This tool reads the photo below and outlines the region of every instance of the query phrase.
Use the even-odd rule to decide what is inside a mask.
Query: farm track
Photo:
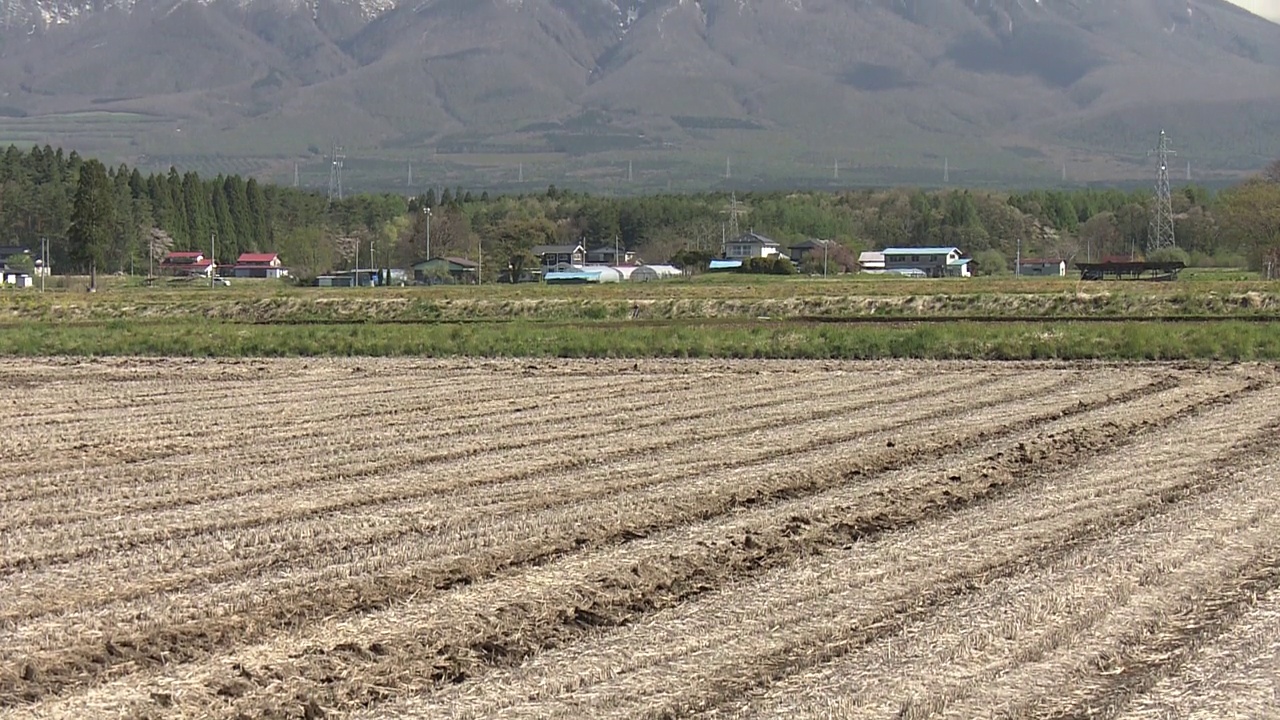
[[[417,396],[448,363],[429,363],[403,380],[398,430],[378,436],[389,459],[363,454],[349,434],[367,431],[302,379],[338,377],[380,389],[399,365],[343,361],[297,372],[276,405],[246,405],[236,431],[265,440],[268,451],[334,446],[338,472],[293,468],[280,479],[248,475],[252,452],[232,457],[228,487],[214,488],[197,465],[147,458],[129,464],[108,453],[112,409],[72,434],[93,451],[55,475],[85,494],[34,503],[0,521],[0,556],[13,560],[0,587],[0,718],[141,717],[559,717],[826,717],[868,697],[839,678],[861,676],[885,689],[865,716],[962,717],[1003,702],[1032,718],[1145,708],[1131,698],[1170,686],[1248,618],[1268,617],[1254,600],[1272,595],[1280,491],[1265,492],[1278,456],[1269,443],[1280,430],[1280,375],[1270,370],[1127,365],[653,363],[633,377],[654,394],[625,403],[600,398],[584,411],[473,421],[478,405],[432,406]],[[1034,616],[1048,606],[1061,616],[1014,637],[1026,645],[1008,658],[969,661],[963,651],[893,667],[894,650],[933,627],[932,643],[967,643],[948,618]],[[182,391],[182,372],[219,376],[219,362],[153,367],[160,379],[131,380],[138,368],[89,365],[86,372],[108,388],[155,400]],[[514,362],[454,367],[464,389],[556,386],[552,367],[532,370]],[[421,443],[452,442],[402,431],[429,414],[474,452],[450,457],[421,452]],[[1135,672],[1081,671],[1079,635],[1119,659]],[[619,363],[559,363],[627,393]],[[299,361],[272,361],[227,371],[282,377]],[[1060,589],[1053,579],[1072,576],[1098,552],[1097,577]],[[1265,626],[1234,641],[1264,663]],[[316,440],[290,434],[273,419],[304,415]],[[44,387],[44,403],[72,405],[79,387]],[[176,410],[137,415],[160,429],[182,417]],[[768,381],[752,393],[732,392],[757,377],[741,368],[766,368]],[[1014,679],[1063,700],[1059,705],[1038,704]],[[129,485],[122,463],[152,473]],[[92,491],[95,482],[131,487],[125,494]],[[533,402],[521,389],[489,402]],[[18,486],[39,489],[42,476],[26,474]],[[1186,526],[1198,532],[1180,544],[1173,533]],[[1247,518],[1225,509],[1251,504]],[[963,682],[988,671],[993,682]]]

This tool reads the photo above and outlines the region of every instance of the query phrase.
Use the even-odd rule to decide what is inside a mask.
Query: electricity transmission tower
[[[1158,168],[1155,200],[1152,214],[1148,244],[1148,250],[1176,247],[1172,206],[1172,195],[1168,169],[1169,157],[1176,156],[1176,152],[1170,149],[1168,135],[1161,129],[1158,147],[1148,152],[1148,156],[1156,155],[1158,159]]]
[[[328,192],[328,202],[331,203],[336,199],[340,201],[343,199],[342,173],[345,157],[342,146],[335,143],[332,148]]]

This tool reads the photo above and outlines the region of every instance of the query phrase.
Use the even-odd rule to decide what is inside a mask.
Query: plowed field
[[[886,718],[1253,718],[1280,715],[1280,372],[1270,367],[1083,364],[282,360],[229,362],[0,360],[5,405],[0,470],[0,718]]]

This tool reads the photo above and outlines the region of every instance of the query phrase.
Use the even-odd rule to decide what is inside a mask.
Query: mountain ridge
[[[298,159],[314,165],[333,141],[384,164],[412,158],[449,176],[492,180],[526,155],[534,173],[590,183],[593,163],[639,162],[646,177],[690,173],[715,181],[706,168],[731,156],[758,158],[754,179],[786,178],[790,166],[845,160],[874,181],[875,168],[925,169],[944,156],[989,177],[1044,177],[1068,162],[1102,179],[1125,177],[1141,149],[1135,136],[1166,127],[1217,173],[1241,173],[1280,153],[1280,78],[1280,27],[1221,0],[1134,0],[1125,4],[1070,0],[714,0],[430,0],[395,5],[386,0],[118,0],[112,2],[15,0],[0,33],[0,117],[0,140],[51,140],[128,159],[224,157],[260,160],[262,174]],[[76,119],[86,113],[110,114],[112,132]],[[1213,118],[1238,106],[1248,109],[1241,117]],[[30,117],[50,120],[43,138]]]

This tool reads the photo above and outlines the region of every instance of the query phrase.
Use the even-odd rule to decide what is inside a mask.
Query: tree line
[[[231,263],[241,252],[274,251],[301,277],[371,263],[385,267],[405,267],[425,257],[429,233],[432,256],[483,257],[488,279],[534,262],[529,251],[536,245],[578,242],[626,248],[650,262],[701,263],[717,253],[734,228],[769,235],[784,245],[811,238],[834,239],[826,259],[834,271],[854,268],[858,251],[892,246],[954,245],[977,259],[981,272],[1006,272],[1019,246],[1024,255],[1081,259],[1144,254],[1153,199],[1151,192],[1091,189],[1006,192],[901,188],[790,192],[672,194],[617,198],[550,188],[532,194],[493,196],[458,188],[427,191],[414,197],[366,193],[331,202],[324,195],[232,175],[203,178],[193,172],[142,173],[125,165],[110,166],[47,146],[24,152],[11,145],[0,159],[0,243],[38,247],[41,236],[50,239],[52,265],[60,271],[145,272],[149,262],[169,250],[209,250],[213,244],[218,262]],[[1173,197],[1177,243],[1192,264],[1280,268],[1280,165],[1277,161],[1262,174],[1218,193],[1193,185],[1178,188]]]

